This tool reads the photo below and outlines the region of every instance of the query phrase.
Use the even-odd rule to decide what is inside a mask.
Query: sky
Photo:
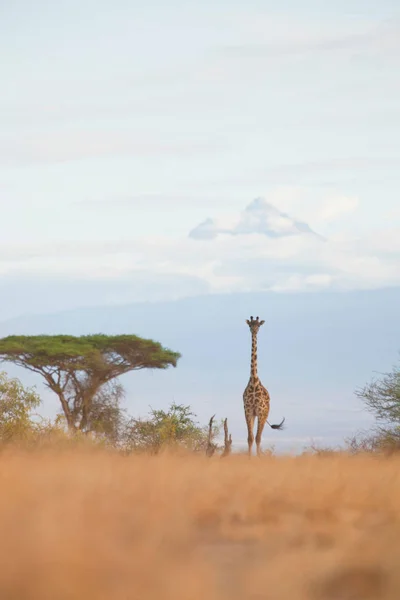
[[[400,9],[395,1],[344,0],[328,6],[327,2],[147,2],[72,0],[54,3],[17,0],[0,7],[0,37],[2,93],[0,101],[0,276],[11,291],[30,290],[25,306],[6,298],[0,304],[5,319],[27,311],[49,310],[45,297],[55,310],[79,305],[79,289],[110,283],[104,302],[166,299],[200,293],[266,289],[281,291],[324,289],[373,288],[400,284],[399,130],[400,120]],[[68,281],[74,292],[60,303],[53,294],[55,281]],[[82,293],[84,303],[99,303],[98,293]],[[113,292],[113,284],[123,282],[124,293]],[[274,269],[260,269],[264,259],[274,265]],[[309,229],[295,230],[296,221],[305,224]],[[206,227],[215,233],[204,236]]]
[[[62,0],[58,2],[17,0],[0,4],[0,75],[2,83],[0,102],[0,320],[30,313],[54,312],[87,306],[124,304],[139,301],[161,301],[219,293],[273,291],[281,294],[318,291],[372,290],[400,286],[400,8],[397,0],[337,0],[229,1],[194,1]]]

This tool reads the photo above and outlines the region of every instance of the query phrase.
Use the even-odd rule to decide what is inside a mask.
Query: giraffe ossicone
[[[250,320],[246,320],[251,332],[252,339],[251,352],[251,365],[249,381],[243,394],[244,409],[246,422],[248,431],[248,452],[251,457],[254,440],[254,432],[253,434],[255,420],[257,417],[257,430],[255,440],[256,441],[257,455],[261,455],[261,440],[264,427],[266,423],[273,429],[282,429],[285,417],[280,424],[272,425],[268,424],[268,419],[270,408],[270,396],[268,391],[262,384],[258,376],[257,363],[257,337],[260,327],[266,322],[259,319],[258,315],[255,320],[251,315]]]

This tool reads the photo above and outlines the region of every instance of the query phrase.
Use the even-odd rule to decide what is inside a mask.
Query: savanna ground
[[[400,593],[400,458],[341,454],[282,457],[267,456],[249,461],[246,456],[233,455],[225,459],[189,455],[123,456],[109,451],[80,448],[72,450],[4,451],[0,454],[0,598],[7,600],[104,600],[144,600],[283,599],[311,600],[399,599]]]

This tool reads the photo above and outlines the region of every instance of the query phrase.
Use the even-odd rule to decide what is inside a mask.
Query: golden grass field
[[[0,598],[6,600],[123,600],[176,600],[253,599],[372,600],[400,598],[400,458],[345,455],[252,458],[234,455],[225,459],[190,456],[120,456],[106,451],[81,449],[72,451],[3,451],[0,455]]]

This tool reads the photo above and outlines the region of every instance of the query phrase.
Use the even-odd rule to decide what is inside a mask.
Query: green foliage
[[[400,369],[397,365],[390,373],[383,374],[381,378],[374,380],[363,388],[356,391],[356,395],[363,400],[369,411],[373,413],[378,423],[386,430],[393,427],[400,428]]]
[[[125,410],[121,408],[120,404],[124,396],[124,388],[119,382],[111,381],[104,385],[94,397],[89,414],[88,421],[88,430],[95,434],[97,439],[103,439],[110,445],[118,448],[124,435],[128,420]]]
[[[0,361],[7,361],[26,368],[43,376],[46,384],[59,398],[68,426],[72,430],[90,431],[90,414],[94,399],[103,386],[118,376],[133,370],[148,368],[166,369],[169,365],[176,367],[180,354],[164,348],[157,342],[130,335],[108,336],[101,334],[76,337],[68,335],[12,336],[0,339]]]
[[[0,372],[0,443],[7,443],[13,441],[19,441],[25,439],[37,430],[38,425],[34,420],[34,409],[38,408],[41,402],[40,398],[33,388],[24,388],[19,379],[9,379],[5,372]]]
[[[382,374],[379,379],[375,379],[361,389],[356,390],[356,394],[364,403],[369,411],[375,416],[376,422],[376,426],[372,431],[368,432],[362,431],[350,438],[346,439],[346,446],[348,450],[353,453],[364,452],[380,452],[387,453],[398,452],[400,449],[400,370],[399,366],[394,366],[391,372]]]
[[[0,360],[12,362],[34,370],[46,368],[58,368],[87,371],[89,369],[100,370],[104,369],[108,375],[108,379],[112,378],[112,373],[109,373],[110,365],[119,370],[118,374],[136,369],[149,368],[166,368],[171,365],[176,366],[180,354],[164,348],[159,343],[132,335],[125,335],[109,336],[101,334],[76,337],[68,335],[12,336],[0,339]]]
[[[0,446],[10,442],[21,444],[25,448],[47,448],[60,449],[75,446],[92,448],[105,446],[126,452],[139,451],[157,453],[166,448],[182,448],[193,452],[205,451],[209,437],[208,427],[201,427],[195,420],[196,415],[192,412],[189,406],[171,404],[168,410],[151,410],[147,419],[129,417],[120,405],[124,392],[122,386],[115,382],[109,382],[94,397],[89,415],[88,428],[90,435],[86,435],[80,430],[68,431],[68,423],[63,413],[58,414],[54,422],[40,417],[34,412],[40,405],[41,399],[33,388],[24,388],[19,379],[9,379],[5,373],[0,372]],[[214,425],[211,430],[211,439],[218,435],[220,428]]]
[[[131,418],[126,427],[123,443],[127,449],[151,452],[155,454],[166,448],[183,448],[197,452],[204,452],[208,442],[208,428],[199,426],[194,420],[196,415],[192,412],[189,406],[179,405],[172,403],[167,411],[151,409],[149,419]],[[218,435],[219,427],[214,427],[213,435]]]

